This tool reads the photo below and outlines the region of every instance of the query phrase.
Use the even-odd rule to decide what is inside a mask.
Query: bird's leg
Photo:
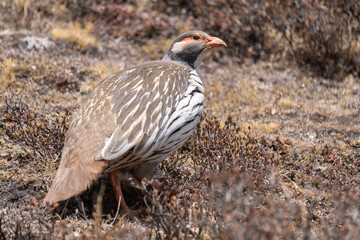
[[[121,213],[127,214],[131,219],[133,219],[135,214],[136,216],[138,213],[138,211],[134,210],[130,210],[124,198],[121,188],[121,184],[116,171],[113,171],[109,173],[110,182],[111,182],[115,195],[118,204],[120,200],[120,203]]]
[[[155,179],[153,179],[151,183],[151,187],[152,185],[155,189],[159,190],[161,188],[162,184],[162,183]]]

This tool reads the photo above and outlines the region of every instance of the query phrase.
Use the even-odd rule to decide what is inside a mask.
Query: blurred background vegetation
[[[264,1],[260,0],[243,1],[237,0],[184,0],[176,1],[140,0],[124,1],[116,0],[112,1],[100,0],[93,1],[87,0],[67,0],[51,1],[15,0],[13,6],[16,11],[16,23],[19,27],[30,24],[33,18],[41,18],[51,15],[58,19],[70,22],[81,22],[84,26],[89,23],[94,24],[92,31],[100,36],[119,37],[139,43],[148,43],[149,40],[156,41],[172,38],[182,32],[192,29],[200,29],[215,35],[225,38],[232,51],[227,52],[233,57],[233,61],[241,63],[246,58],[256,61],[260,59],[282,60],[289,59],[321,76],[342,80],[348,73],[360,74],[360,5],[358,0],[335,0],[331,1],[315,0],[293,0],[289,1],[275,0]],[[165,49],[152,49],[148,47],[148,51],[163,52]]]

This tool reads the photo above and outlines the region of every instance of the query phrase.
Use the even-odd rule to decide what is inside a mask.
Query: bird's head
[[[197,69],[207,52],[217,47],[223,46],[227,47],[225,42],[219,38],[211,36],[206,33],[202,31],[191,31],[182,34],[176,38],[169,48],[164,56],[163,61],[175,61],[189,66],[194,69]]]

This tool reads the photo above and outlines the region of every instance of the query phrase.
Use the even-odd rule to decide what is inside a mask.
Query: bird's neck
[[[194,62],[190,63],[186,61],[183,61],[179,59],[174,58],[173,55],[168,52],[164,55],[162,61],[172,61],[183,65],[190,68],[190,69],[195,70],[200,77],[201,79],[202,75],[200,71],[199,66],[201,62],[202,58],[201,60],[197,59]]]

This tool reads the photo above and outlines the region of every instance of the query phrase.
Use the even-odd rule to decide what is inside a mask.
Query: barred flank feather
[[[191,134],[199,122],[203,108],[203,99],[204,101],[203,89],[201,80],[195,71],[191,71],[188,77],[186,92],[173,108],[167,108],[166,114],[156,114],[157,109],[150,108],[149,115],[144,114],[143,119],[138,120],[143,123],[149,121],[149,124],[139,124],[147,129],[155,123],[159,123],[159,125],[155,131],[148,131],[149,134],[145,134],[141,135],[141,139],[125,154],[121,158],[117,158],[111,161],[111,163],[105,170],[106,173],[119,169],[136,170],[137,165],[150,162],[156,165],[162,161],[171,153],[181,146]],[[161,108],[158,104],[154,107]]]

